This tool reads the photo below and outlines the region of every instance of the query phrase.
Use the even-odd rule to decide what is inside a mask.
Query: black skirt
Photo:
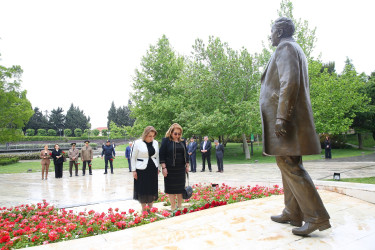
[[[151,203],[157,200],[158,198],[158,170],[155,165],[152,159],[150,157],[146,168],[146,169],[142,170],[136,169],[138,179],[136,181],[134,178],[134,191],[133,198],[141,203]]]
[[[167,171],[168,172],[167,177],[164,178],[165,189],[165,193],[170,194],[182,194],[185,188],[185,168],[184,149],[182,145],[179,144],[181,143],[176,143],[176,153],[175,166],[172,166],[166,165]]]

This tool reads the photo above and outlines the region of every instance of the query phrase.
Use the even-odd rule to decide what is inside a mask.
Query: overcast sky
[[[139,67],[141,57],[145,54],[150,45],[155,43],[164,34],[168,37],[172,46],[179,54],[189,55],[195,39],[200,38],[207,42],[209,35],[219,36],[222,41],[228,42],[231,47],[237,49],[245,47],[252,53],[260,51],[270,32],[270,21],[277,19],[277,10],[280,4],[279,0],[256,1],[250,0],[213,1],[201,0],[180,1],[176,0],[165,1],[157,0],[118,1],[72,0],[57,1],[51,0],[0,0],[0,53],[2,54],[0,64],[5,66],[20,65],[24,70],[22,87],[28,91],[28,98],[34,107],[49,111],[60,106],[66,112],[72,102],[91,117],[92,128],[106,126],[107,113],[113,100],[117,106],[127,105],[135,68]],[[294,16],[308,21],[311,28],[316,27],[318,42],[314,52],[315,56],[322,55],[323,62],[336,61],[336,72],[341,72],[346,58],[352,59],[357,71],[369,74],[375,70],[375,52],[374,45],[375,37],[373,12],[375,8],[375,0],[315,0],[313,1],[294,1]]]

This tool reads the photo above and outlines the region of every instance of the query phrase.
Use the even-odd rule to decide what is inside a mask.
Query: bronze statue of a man
[[[260,106],[263,126],[263,154],[276,156],[276,162],[281,172],[284,190],[284,199],[285,207],[281,215],[271,216],[271,220],[280,223],[287,223],[299,227],[292,230],[293,234],[305,236],[318,229],[321,231],[330,228],[329,216],[311,178],[302,165],[302,155],[320,154],[321,150],[319,140],[315,130],[310,99],[308,69],[306,56],[301,48],[295,41],[292,36],[295,30],[292,20],[288,18],[282,17],[276,20],[272,27],[271,34],[272,45],[277,47],[270,60],[261,78]],[[301,221],[305,221],[303,227]]]

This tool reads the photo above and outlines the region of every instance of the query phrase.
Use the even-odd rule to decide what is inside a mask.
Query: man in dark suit
[[[131,150],[133,143],[134,142],[129,142],[129,144],[126,148],[125,154],[125,158],[126,158],[128,162],[129,172],[133,172],[131,170]]]
[[[107,174],[108,162],[110,163],[111,173],[111,174],[115,173],[113,171],[113,159],[115,159],[115,150],[111,144],[109,140],[107,140],[106,144],[103,148],[101,156],[102,160],[103,158],[103,154],[105,157],[105,170],[104,174]]]
[[[195,173],[196,171],[196,154],[197,144],[194,137],[192,137],[188,146],[188,150],[189,160],[191,168],[191,172]]]
[[[277,47],[270,60],[261,78],[260,104],[263,128],[263,154],[276,156],[276,161],[282,175],[285,207],[281,215],[271,216],[272,220],[279,223],[288,223],[299,227],[292,230],[293,234],[305,236],[318,229],[321,231],[330,228],[329,216],[311,178],[302,165],[302,155],[320,154],[321,149],[318,137],[316,133],[310,99],[307,60],[303,51],[292,37],[295,29],[292,20],[288,18],[282,17],[275,21],[271,31],[271,37],[272,45]],[[301,221],[305,221],[303,227]]]
[[[208,136],[205,136],[204,139],[205,140],[201,143],[200,148],[202,155],[202,168],[201,172],[204,172],[205,170],[205,162],[207,158],[208,168],[211,173],[212,172],[211,165],[210,157],[211,155],[211,143],[208,139]]]
[[[220,144],[218,140],[214,140],[216,151],[216,155],[218,170],[217,172],[223,173],[223,162],[224,150],[224,146],[221,144]]]

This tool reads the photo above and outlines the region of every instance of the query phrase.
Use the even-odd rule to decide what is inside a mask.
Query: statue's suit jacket
[[[307,60],[300,46],[295,42],[293,38],[283,38],[280,42],[272,56],[261,78],[260,105],[263,128],[263,153],[268,155],[283,156],[295,156],[319,154],[321,151],[319,139],[316,133],[310,99],[308,72]],[[277,118],[283,119],[287,121],[286,135],[278,138],[275,134],[275,124]]]

